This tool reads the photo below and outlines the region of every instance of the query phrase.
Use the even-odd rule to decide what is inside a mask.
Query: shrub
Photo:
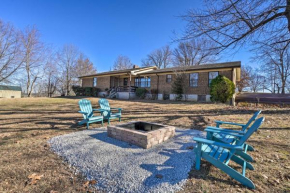
[[[152,97],[151,98],[152,100],[156,100],[158,97],[158,93],[157,89],[151,89],[151,93]]]
[[[92,92],[92,87],[85,87],[85,96],[91,96]]]
[[[220,75],[211,81],[210,85],[210,89],[211,101],[216,102],[220,102],[224,103],[228,101],[232,98],[234,93],[235,93],[235,86],[233,82],[224,76]]]
[[[92,96],[98,96],[98,94],[100,91],[100,89],[95,87],[92,87],[91,97]]]
[[[146,95],[147,91],[145,88],[137,88],[136,91],[136,96],[141,99],[144,99]]]
[[[77,96],[97,96],[100,91],[100,89],[95,87],[84,87],[76,86],[72,86],[72,89],[76,95]]]
[[[166,93],[163,93],[163,100],[169,100],[170,99],[170,95]]]
[[[184,88],[183,90],[184,84],[184,78],[183,74],[178,74],[175,79],[173,83],[172,84],[172,91],[175,95],[176,93],[176,100],[181,100],[183,96],[184,92]]]

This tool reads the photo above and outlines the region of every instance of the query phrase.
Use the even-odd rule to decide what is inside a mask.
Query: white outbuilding
[[[14,86],[4,85],[0,85],[0,98],[21,98],[21,91],[22,91],[20,86]]]

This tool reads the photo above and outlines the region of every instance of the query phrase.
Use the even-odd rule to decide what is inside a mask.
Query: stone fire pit
[[[167,140],[175,135],[175,127],[171,126],[164,125],[156,123],[145,122],[137,121],[133,121],[135,122],[131,122],[124,124],[113,126],[108,126],[107,128],[108,136],[110,137],[136,145],[146,149],[150,148],[155,145],[159,144]]]

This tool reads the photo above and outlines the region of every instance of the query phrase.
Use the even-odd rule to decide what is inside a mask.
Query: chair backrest
[[[98,102],[101,109],[110,111],[110,107],[109,103],[107,99],[102,98],[101,100],[100,98]]]
[[[242,130],[244,131],[249,127],[252,122],[256,120],[259,115],[262,111],[260,110],[256,112],[255,112],[253,116],[251,117],[247,123],[243,128]]]
[[[78,103],[81,111],[88,113],[88,117],[92,117],[93,115],[93,111],[92,106],[90,101],[86,99],[81,99]],[[87,118],[85,117],[87,116],[83,115],[84,118]]]
[[[264,121],[264,117],[262,117],[256,120],[255,121],[252,125],[244,135],[236,144],[237,145],[243,145],[254,132],[257,131]]]

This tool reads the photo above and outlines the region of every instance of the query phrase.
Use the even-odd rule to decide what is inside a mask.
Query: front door
[[[128,78],[124,78],[124,83],[123,84],[124,86],[128,86]]]

